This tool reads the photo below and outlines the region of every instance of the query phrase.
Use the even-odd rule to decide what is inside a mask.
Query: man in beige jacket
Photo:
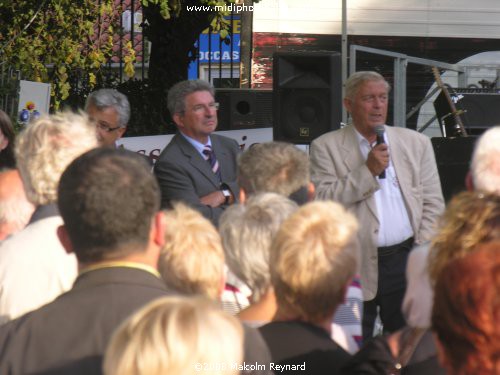
[[[375,72],[355,72],[346,82],[346,94],[344,105],[352,116],[353,124],[319,137],[310,145],[312,180],[315,185],[318,199],[331,199],[342,203],[355,214],[360,224],[359,237],[362,252],[361,273],[364,300],[363,335],[365,339],[371,337],[378,307],[385,332],[393,332],[405,324],[401,311],[401,305],[406,286],[405,269],[408,253],[414,244],[422,243],[432,235],[435,221],[445,208],[433,149],[429,138],[409,129],[386,126],[389,85],[381,75]]]

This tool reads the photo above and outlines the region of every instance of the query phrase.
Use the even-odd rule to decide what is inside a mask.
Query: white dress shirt
[[[380,188],[374,194],[377,209],[379,224],[377,247],[390,246],[400,243],[414,235],[405,203],[401,191],[400,186],[391,157],[389,140],[385,131],[384,138],[385,142],[389,147],[389,164],[385,171],[385,179],[381,179],[377,176],[375,177],[378,181]],[[366,161],[371,148],[377,144],[370,145],[368,141],[355,129],[361,152]]]

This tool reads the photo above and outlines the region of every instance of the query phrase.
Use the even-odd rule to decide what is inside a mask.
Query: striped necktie
[[[213,151],[210,145],[205,145],[203,150],[203,154],[206,161],[208,161],[214,174],[216,174],[220,181],[221,176],[220,175],[220,169],[219,164]]]

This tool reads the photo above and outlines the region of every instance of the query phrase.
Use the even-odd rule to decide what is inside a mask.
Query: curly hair
[[[95,128],[89,121],[86,115],[67,112],[51,115],[43,115],[36,121],[28,125],[20,134],[16,140],[15,150],[17,165],[24,183],[28,199],[36,205],[55,203],[57,199],[57,185],[61,175],[66,168],[76,157],[97,146],[97,138]]]
[[[490,194],[479,192],[462,192],[457,195],[450,201],[446,210],[440,220],[438,232],[432,241],[428,265],[431,282],[435,283],[443,268],[451,259],[462,257],[471,252],[478,244],[491,241],[496,239],[500,240],[500,196],[494,194]]]
[[[491,375],[500,374],[500,242],[481,245],[471,253],[461,258],[453,260],[446,265],[437,279],[432,317],[432,326],[443,349],[444,363],[450,373],[457,375]]]

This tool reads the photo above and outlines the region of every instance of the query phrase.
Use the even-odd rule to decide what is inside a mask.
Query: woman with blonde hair
[[[243,359],[243,328],[236,318],[224,312],[210,300],[199,297],[189,297],[173,296],[155,300],[141,309],[124,322],[113,335],[106,351],[103,367],[105,375],[191,375],[197,373],[209,373],[213,375],[237,375]]]

